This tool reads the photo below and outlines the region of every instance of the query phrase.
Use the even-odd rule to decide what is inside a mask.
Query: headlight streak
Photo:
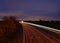
[[[45,26],[35,24],[26,22],[23,23],[27,24],[39,27],[39,28],[43,28],[43,29],[51,31],[55,33],[60,34],[60,30],[52,28]]]

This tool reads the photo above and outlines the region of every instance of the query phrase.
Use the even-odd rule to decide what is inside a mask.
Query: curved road
[[[44,30],[44,29],[32,26],[25,23],[21,23],[23,27],[23,32],[24,30],[23,35],[23,43],[60,43],[60,35],[52,32],[50,31]]]

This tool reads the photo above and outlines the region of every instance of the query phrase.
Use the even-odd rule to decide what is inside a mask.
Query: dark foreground
[[[35,26],[28,25],[24,23],[20,23],[18,21],[14,21],[14,22],[13,21],[5,22],[5,23],[4,22],[0,23],[0,43],[60,43],[60,35],[59,34],[54,33],[50,31],[45,30],[41,28],[38,28],[38,27],[34,27]],[[2,24],[2,23],[4,23]],[[12,25],[11,25],[12,24]]]

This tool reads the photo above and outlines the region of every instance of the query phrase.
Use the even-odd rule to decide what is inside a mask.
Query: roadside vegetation
[[[20,21],[16,20],[16,18],[11,16],[9,17],[4,16],[2,19],[4,20],[0,21],[0,43],[11,43],[12,40],[16,38],[18,34],[22,33],[23,29],[22,31],[22,25],[18,22]]]

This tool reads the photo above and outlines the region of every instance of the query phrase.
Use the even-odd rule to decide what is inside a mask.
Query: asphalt
[[[25,35],[23,36],[25,36],[24,41],[25,39],[25,43],[60,43],[60,34],[57,34],[50,31],[44,30],[41,28],[36,27],[23,23],[22,22],[23,30]]]
[[[24,23],[19,24],[21,25],[17,24],[18,29],[19,27],[19,32],[18,32],[16,37],[13,39],[11,43],[60,43],[60,34],[55,33],[41,28],[34,26]]]

